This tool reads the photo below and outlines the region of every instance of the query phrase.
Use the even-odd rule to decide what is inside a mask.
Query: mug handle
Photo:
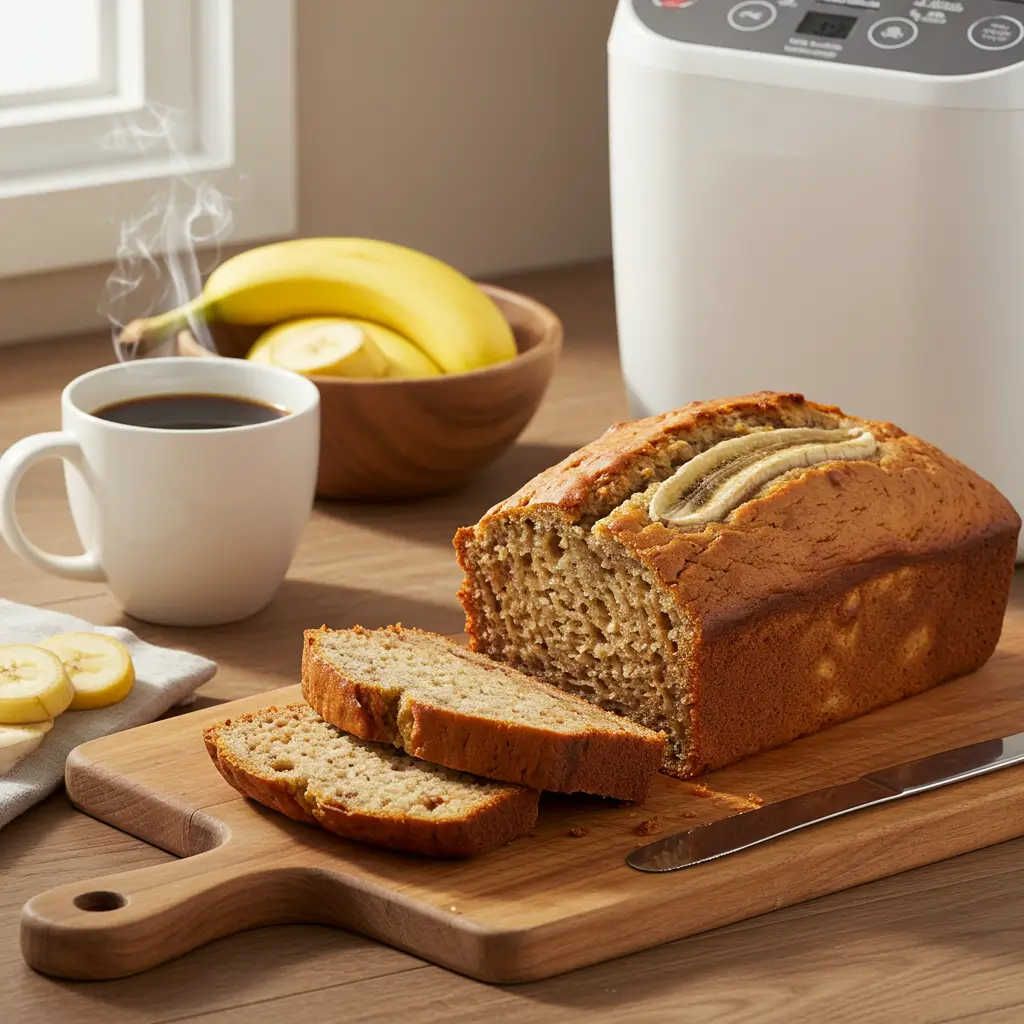
[[[86,469],[84,454],[78,440],[68,432],[48,432],[24,438],[13,445],[0,457],[0,534],[14,552],[26,561],[42,570],[58,576],[83,581],[104,582],[107,576],[93,553],[70,556],[50,554],[40,549],[25,536],[16,513],[16,496],[23,476],[32,465],[47,458],[59,458],[69,462],[81,471]]]

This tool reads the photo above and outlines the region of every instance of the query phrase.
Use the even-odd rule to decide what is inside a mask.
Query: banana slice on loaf
[[[420,758],[458,770],[542,790],[588,793],[642,803],[662,762],[665,737],[464,648],[439,635],[393,626],[384,629],[306,630],[302,669],[302,693],[310,705],[324,720],[365,739],[393,744]]]
[[[317,824],[335,834],[385,847],[437,856],[464,856],[482,853],[529,831],[536,821],[539,794],[527,788],[494,782],[420,761],[387,745],[367,742],[344,733],[321,720],[307,705],[299,704],[281,708],[271,707],[211,726],[203,733],[208,752],[225,780],[244,795],[294,819]]]

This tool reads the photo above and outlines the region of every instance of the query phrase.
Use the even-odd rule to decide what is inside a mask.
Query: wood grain
[[[317,926],[270,926],[226,938],[133,978],[84,984],[59,982],[28,969],[19,951],[20,908],[35,894],[69,881],[173,862],[173,856],[74,810],[60,793],[0,831],[0,1019],[17,1024],[48,1024],[97,1020],[110,1024],[145,1024],[189,1020],[253,1024],[363,1022],[496,1022],[708,1022],[736,1024],[1006,1022],[1024,1021],[1024,977],[1020,974],[1021,911],[1024,906],[1024,840],[1016,840],[545,981],[501,988],[476,982],[355,934]],[[533,274],[504,282],[549,304],[566,324],[566,346],[545,402],[517,445],[452,495],[404,505],[327,505],[318,507],[281,595],[248,629],[172,630],[125,622],[148,640],[200,651],[219,661],[219,673],[199,694],[200,706],[251,695],[296,681],[296,630],[309,623],[381,625],[395,617],[433,630],[456,631],[462,622],[454,596],[460,577],[449,547],[455,526],[471,522],[533,474],[626,415],[616,355],[610,267],[604,264]],[[72,377],[113,358],[109,338],[85,338],[0,350],[0,448],[23,435],[58,426],[58,392]],[[0,594],[15,600],[58,607],[101,624],[123,623],[118,607],[102,589],[37,574],[0,546]],[[58,465],[41,465],[26,478],[21,505],[30,535],[52,550],[77,550]],[[1019,574],[1012,606],[1024,609],[1024,591]]]
[[[447,492],[498,458],[516,439],[534,415],[550,382],[562,345],[564,328],[551,309],[525,295],[487,284],[484,289],[507,318],[516,336],[518,358],[473,372],[410,380],[365,380],[336,377],[313,377],[321,393],[322,440],[317,492],[320,498],[371,500],[409,499]],[[243,357],[263,329],[214,325],[210,329],[219,352],[226,357]],[[214,357],[196,343],[190,334],[184,332],[177,341],[183,355]]]
[[[216,772],[201,741],[205,726],[268,705],[302,701],[296,685],[87,743],[72,753],[67,766],[68,795],[80,809],[187,859],[170,864],[67,884],[30,900],[22,918],[22,949],[29,964],[47,974],[82,979],[119,977],[144,970],[220,936],[257,926],[287,922],[327,923],[355,930],[481,980],[508,983],[541,979],[959,854],[1024,834],[1024,766],[845,818],[698,868],[651,878],[624,865],[629,850],[651,839],[636,836],[642,822],[664,836],[749,806],[750,793],[769,803],[953,746],[1024,730],[1024,612],[1011,611],[998,652],[979,672],[914,698],[688,783],[660,776],[645,807],[622,807],[603,800],[546,797],[535,832],[495,852],[465,861],[438,861],[385,851],[338,839],[243,800]]]

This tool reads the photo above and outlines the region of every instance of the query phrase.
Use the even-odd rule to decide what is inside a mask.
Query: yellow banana
[[[389,328],[369,321],[355,321],[377,345],[387,359],[389,366],[388,376],[394,378],[420,378],[441,375],[442,370],[424,352],[405,337]]]
[[[122,346],[160,340],[184,328],[190,317],[244,324],[272,324],[305,317],[330,316],[367,320],[384,326],[408,338],[445,372],[467,371],[514,358],[517,347],[509,324],[491,299],[469,279],[441,261],[402,246],[370,239],[294,239],[253,249],[228,260],[212,273],[199,297],[179,309],[127,325],[121,337]]]

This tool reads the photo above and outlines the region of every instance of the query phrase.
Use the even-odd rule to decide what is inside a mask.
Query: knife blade
[[[853,781],[817,790],[701,825],[636,849],[625,859],[628,865],[640,871],[658,873],[687,868],[738,852],[805,828],[855,812],[963,781],[1024,762],[1024,732],[1005,737],[982,741],[867,774]]]

